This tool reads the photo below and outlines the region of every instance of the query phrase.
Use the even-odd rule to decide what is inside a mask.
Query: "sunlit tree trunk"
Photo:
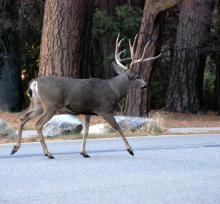
[[[88,72],[82,69],[87,69],[88,64],[86,61],[88,57],[89,49],[89,33],[91,29],[87,29],[91,26],[90,22],[91,18],[90,12],[91,10],[92,0],[88,0],[84,1],[80,0],[70,0],[66,1],[54,0],[47,0],[45,4],[44,18],[42,34],[40,53],[39,72],[39,76],[46,75],[54,75],[70,77],[80,77],[84,75]]]

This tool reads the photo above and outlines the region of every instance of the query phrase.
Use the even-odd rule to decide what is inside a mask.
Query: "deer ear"
[[[113,61],[112,65],[114,69],[115,72],[119,75],[124,73],[126,71],[123,69],[119,67],[121,66],[119,66],[114,62]]]
[[[129,71],[128,76],[129,79],[134,79],[134,73],[133,73]]]

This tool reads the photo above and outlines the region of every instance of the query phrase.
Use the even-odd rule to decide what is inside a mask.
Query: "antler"
[[[120,52],[119,51],[120,45],[123,40],[122,38],[119,42],[119,38],[120,34],[119,33],[116,40],[115,55],[115,60],[118,65],[124,70],[128,70],[128,67],[127,67],[120,62],[130,59],[131,59],[130,68],[132,68],[134,64],[140,63],[141,62],[145,62],[157,59],[158,58],[161,56],[161,53],[158,55],[154,57],[144,58],[146,52],[148,45],[149,47],[150,41],[145,45],[141,58],[136,60],[134,58],[135,52],[137,41],[138,34],[136,35],[134,39],[133,44],[131,44],[130,38],[129,41],[130,52],[131,58],[127,58],[123,59],[119,58],[121,57],[119,56],[127,50],[124,50]]]
[[[129,38],[129,43],[131,55],[131,60],[132,60],[130,64],[130,68],[132,68],[133,65],[138,63],[141,62],[145,62],[157,59],[158,58],[161,56],[161,53],[158,55],[154,57],[146,58],[144,58],[144,57],[146,53],[147,48],[150,43],[150,41],[148,41],[144,48],[141,58],[136,60],[134,58],[134,50],[136,43],[138,34],[137,36],[136,34],[134,41],[132,46]]]
[[[120,34],[119,33],[116,40],[115,55],[115,60],[116,62],[119,66],[120,67],[124,70],[128,70],[129,69],[120,62],[128,59],[130,58],[122,59],[121,60],[120,55],[127,50],[124,50],[120,52],[119,51],[120,46],[122,41],[124,40],[122,38],[119,42],[119,38]]]
[[[137,33],[134,39],[133,44],[132,46],[131,43],[130,38],[129,40],[129,44],[131,57],[132,62],[134,60],[134,56],[135,50],[134,49],[136,48],[136,44],[138,35]]]

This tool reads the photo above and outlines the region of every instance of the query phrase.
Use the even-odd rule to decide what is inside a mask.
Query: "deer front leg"
[[[134,156],[133,150],[132,149],[124,135],[120,127],[116,121],[113,114],[109,113],[105,114],[107,113],[99,113],[100,116],[104,118],[103,119],[107,121],[112,127],[114,129],[117,131],[118,131],[122,138],[125,144],[126,148],[126,149],[129,153],[130,155]]]
[[[91,157],[86,153],[85,149],[87,136],[88,136],[89,126],[91,115],[85,115],[85,117],[83,127],[83,142],[81,148],[80,155],[84,156],[86,158]]]
[[[19,129],[16,141],[16,146],[15,144],[11,152],[11,155],[15,154],[20,148],[21,144],[22,132],[24,125],[30,120],[36,117],[42,113],[43,111],[41,107],[36,108],[38,109],[31,110],[27,112],[22,116],[21,115]]]
[[[45,109],[43,114],[42,115],[35,124],[36,129],[38,133],[39,139],[40,137],[40,142],[45,156],[46,156],[51,159],[53,159],[54,158],[52,154],[52,153],[49,152],[46,144],[44,138],[42,131],[43,126],[51,119],[53,115],[55,115],[56,112],[57,111],[51,108],[46,108],[48,109]]]

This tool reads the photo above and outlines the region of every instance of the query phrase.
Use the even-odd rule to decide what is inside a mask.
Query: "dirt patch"
[[[1,119],[7,122],[7,123],[11,128],[18,129],[19,125],[19,119],[25,112],[12,113],[6,112],[0,112],[0,119]],[[92,116],[91,121],[91,125],[95,124],[104,123],[104,120],[100,117],[96,116]],[[37,116],[37,118],[27,122],[25,125],[24,129],[35,129],[34,124],[38,118]],[[78,118],[82,121],[84,120],[84,116],[83,115],[79,115]]]
[[[149,115],[150,117],[158,122],[160,126],[165,128],[178,127],[220,127],[220,116],[213,112],[210,112],[206,114],[191,114],[173,113],[162,111],[152,111]],[[19,126],[19,119],[24,112],[14,113],[0,112],[0,118],[6,121],[11,128],[17,130]],[[56,138],[58,137],[52,138],[47,138],[47,140],[67,140],[78,139],[82,137],[81,135],[69,135]],[[126,132],[126,137],[138,135],[138,136],[145,135],[161,135],[158,133],[153,134],[144,130],[142,132],[141,130],[136,132]],[[103,119],[97,116],[92,116],[91,121],[91,125],[103,123],[105,122]],[[24,129],[35,129],[34,124],[37,119],[31,121],[26,124]],[[23,138],[21,142],[30,142],[39,141],[38,137],[31,138]],[[112,134],[101,135],[102,138],[115,137],[120,137],[116,132]],[[10,142],[14,142],[14,139],[8,139],[0,138],[0,144]],[[100,138],[100,135],[90,135],[89,139],[90,138]],[[84,116],[83,115],[78,115],[79,119],[83,122]],[[164,135],[169,133],[163,132]]]
[[[160,124],[164,127],[168,128],[171,127],[220,127],[220,116],[216,114],[218,113],[213,112],[209,112],[206,114],[198,113],[200,114],[189,114],[177,113],[173,113],[162,111],[152,111],[149,115],[150,117],[154,119]],[[11,127],[15,129],[18,129],[19,123],[19,119],[22,114],[24,114],[24,112],[15,113],[1,112],[0,113],[0,118],[6,121],[9,125]],[[104,123],[104,120],[100,117],[96,116],[92,116],[91,121],[91,125],[102,123]],[[29,122],[25,125],[25,129],[34,129],[34,123],[36,119]],[[78,115],[79,119],[83,122],[84,116],[83,115]]]
[[[206,114],[202,113],[194,114],[190,114],[176,113],[161,111],[153,111],[150,113],[150,117],[156,120],[163,126],[167,128],[176,127],[220,127],[220,117],[217,113],[213,112],[209,112]]]

